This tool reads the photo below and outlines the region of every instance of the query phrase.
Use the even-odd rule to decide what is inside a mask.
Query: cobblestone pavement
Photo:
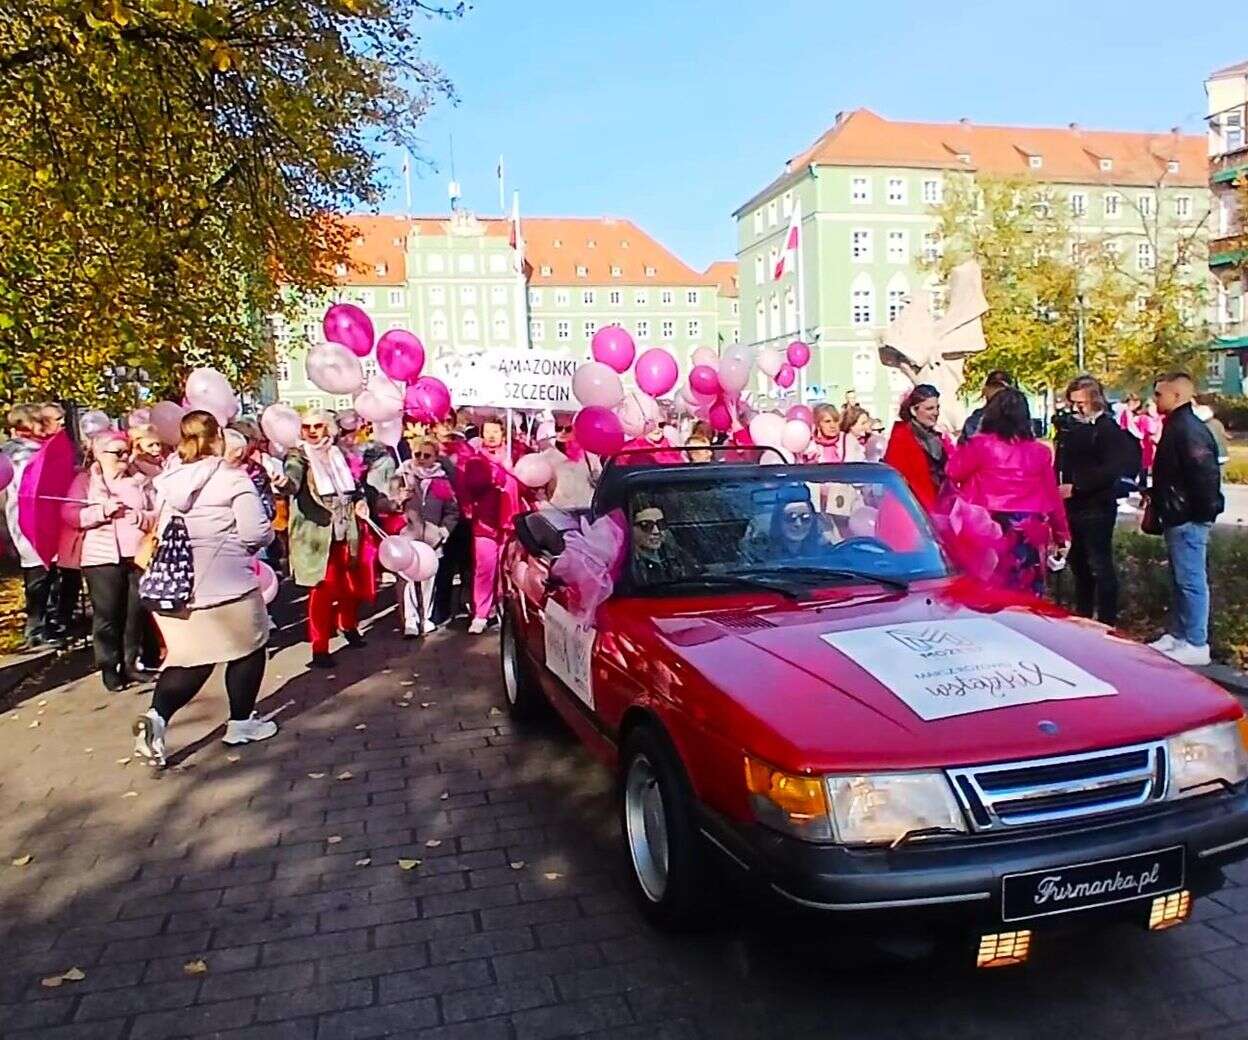
[[[144,698],[106,695],[94,677],[73,678],[71,658],[0,717],[0,1029],[7,1039],[213,1037],[335,1040],[391,1035],[433,1040],[524,1040],[573,1035],[653,1040],[792,1037],[1248,1037],[1248,1008],[1240,981],[1248,977],[1248,887],[1233,887],[1200,907],[1197,921],[1162,935],[1126,928],[1046,946],[1026,969],[977,974],[944,958],[908,959],[861,944],[825,919],[798,918],[732,899],[716,929],[694,937],[663,937],[648,929],[628,902],[607,775],[556,722],[518,733],[499,711],[495,638],[442,633],[419,645],[398,640],[383,616],[364,651],[341,651],[335,673],[306,673],[306,645],[281,650],[270,664],[262,710],[278,710],[283,732],[267,744],[231,749],[219,743],[225,701],[219,678],[178,717],[170,734],[174,768],[158,776],[130,757],[129,723]]]

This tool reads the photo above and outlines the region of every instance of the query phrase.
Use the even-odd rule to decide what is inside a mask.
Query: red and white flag
[[[801,205],[800,200],[795,202],[789,227],[785,237],[785,243],[775,266],[773,274],[773,280],[780,280],[785,272],[792,256],[792,263],[796,263],[796,255],[800,245]]]

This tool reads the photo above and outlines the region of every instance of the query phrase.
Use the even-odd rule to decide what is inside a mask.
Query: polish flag
[[[773,275],[773,280],[780,280],[785,273],[788,261],[791,255],[796,263],[796,253],[800,246],[801,205],[800,200],[795,202],[790,224],[785,239],[785,245],[778,258]]]

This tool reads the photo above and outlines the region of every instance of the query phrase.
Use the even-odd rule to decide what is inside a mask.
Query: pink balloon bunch
[[[688,383],[679,396],[679,400],[697,416],[710,423],[714,431],[726,433],[741,425],[743,404],[741,395],[748,385],[753,367],[747,352],[730,348],[721,359],[710,347],[698,347],[690,357],[693,364]]]

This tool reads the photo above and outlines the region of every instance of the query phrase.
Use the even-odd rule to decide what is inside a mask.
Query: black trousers
[[[1105,624],[1115,625],[1118,617],[1119,587],[1113,553],[1113,537],[1117,516],[1114,511],[1072,515],[1069,517],[1072,537],[1069,561],[1074,580],[1076,612],[1082,616],[1095,618]]]
[[[443,548],[443,554],[435,578],[431,620],[438,625],[444,624],[454,616],[453,585],[455,576],[459,574],[461,595],[465,602],[469,597],[472,586],[472,547],[471,522],[461,520],[455,527]]]
[[[261,647],[247,656],[230,662],[226,665],[225,683],[229,701],[231,720],[239,721],[249,718],[255,706],[264,675],[267,658],[267,647]],[[152,707],[166,723],[200,691],[212,673],[215,665],[207,664],[199,666],[166,668],[160,674],[153,697]]]
[[[43,635],[47,627],[49,599],[55,582],[55,576],[53,570],[40,566],[22,568],[26,610],[25,635],[28,640],[34,637]]]
[[[55,579],[49,602],[48,612],[51,625],[61,632],[66,632],[72,627],[75,613],[78,608],[83,579],[81,570],[56,566],[52,569]]]
[[[139,571],[128,558],[119,563],[88,566],[82,569],[92,606],[92,626],[93,648],[96,667],[101,670],[117,671],[123,666],[132,672],[144,649],[146,618],[138,594]]]

